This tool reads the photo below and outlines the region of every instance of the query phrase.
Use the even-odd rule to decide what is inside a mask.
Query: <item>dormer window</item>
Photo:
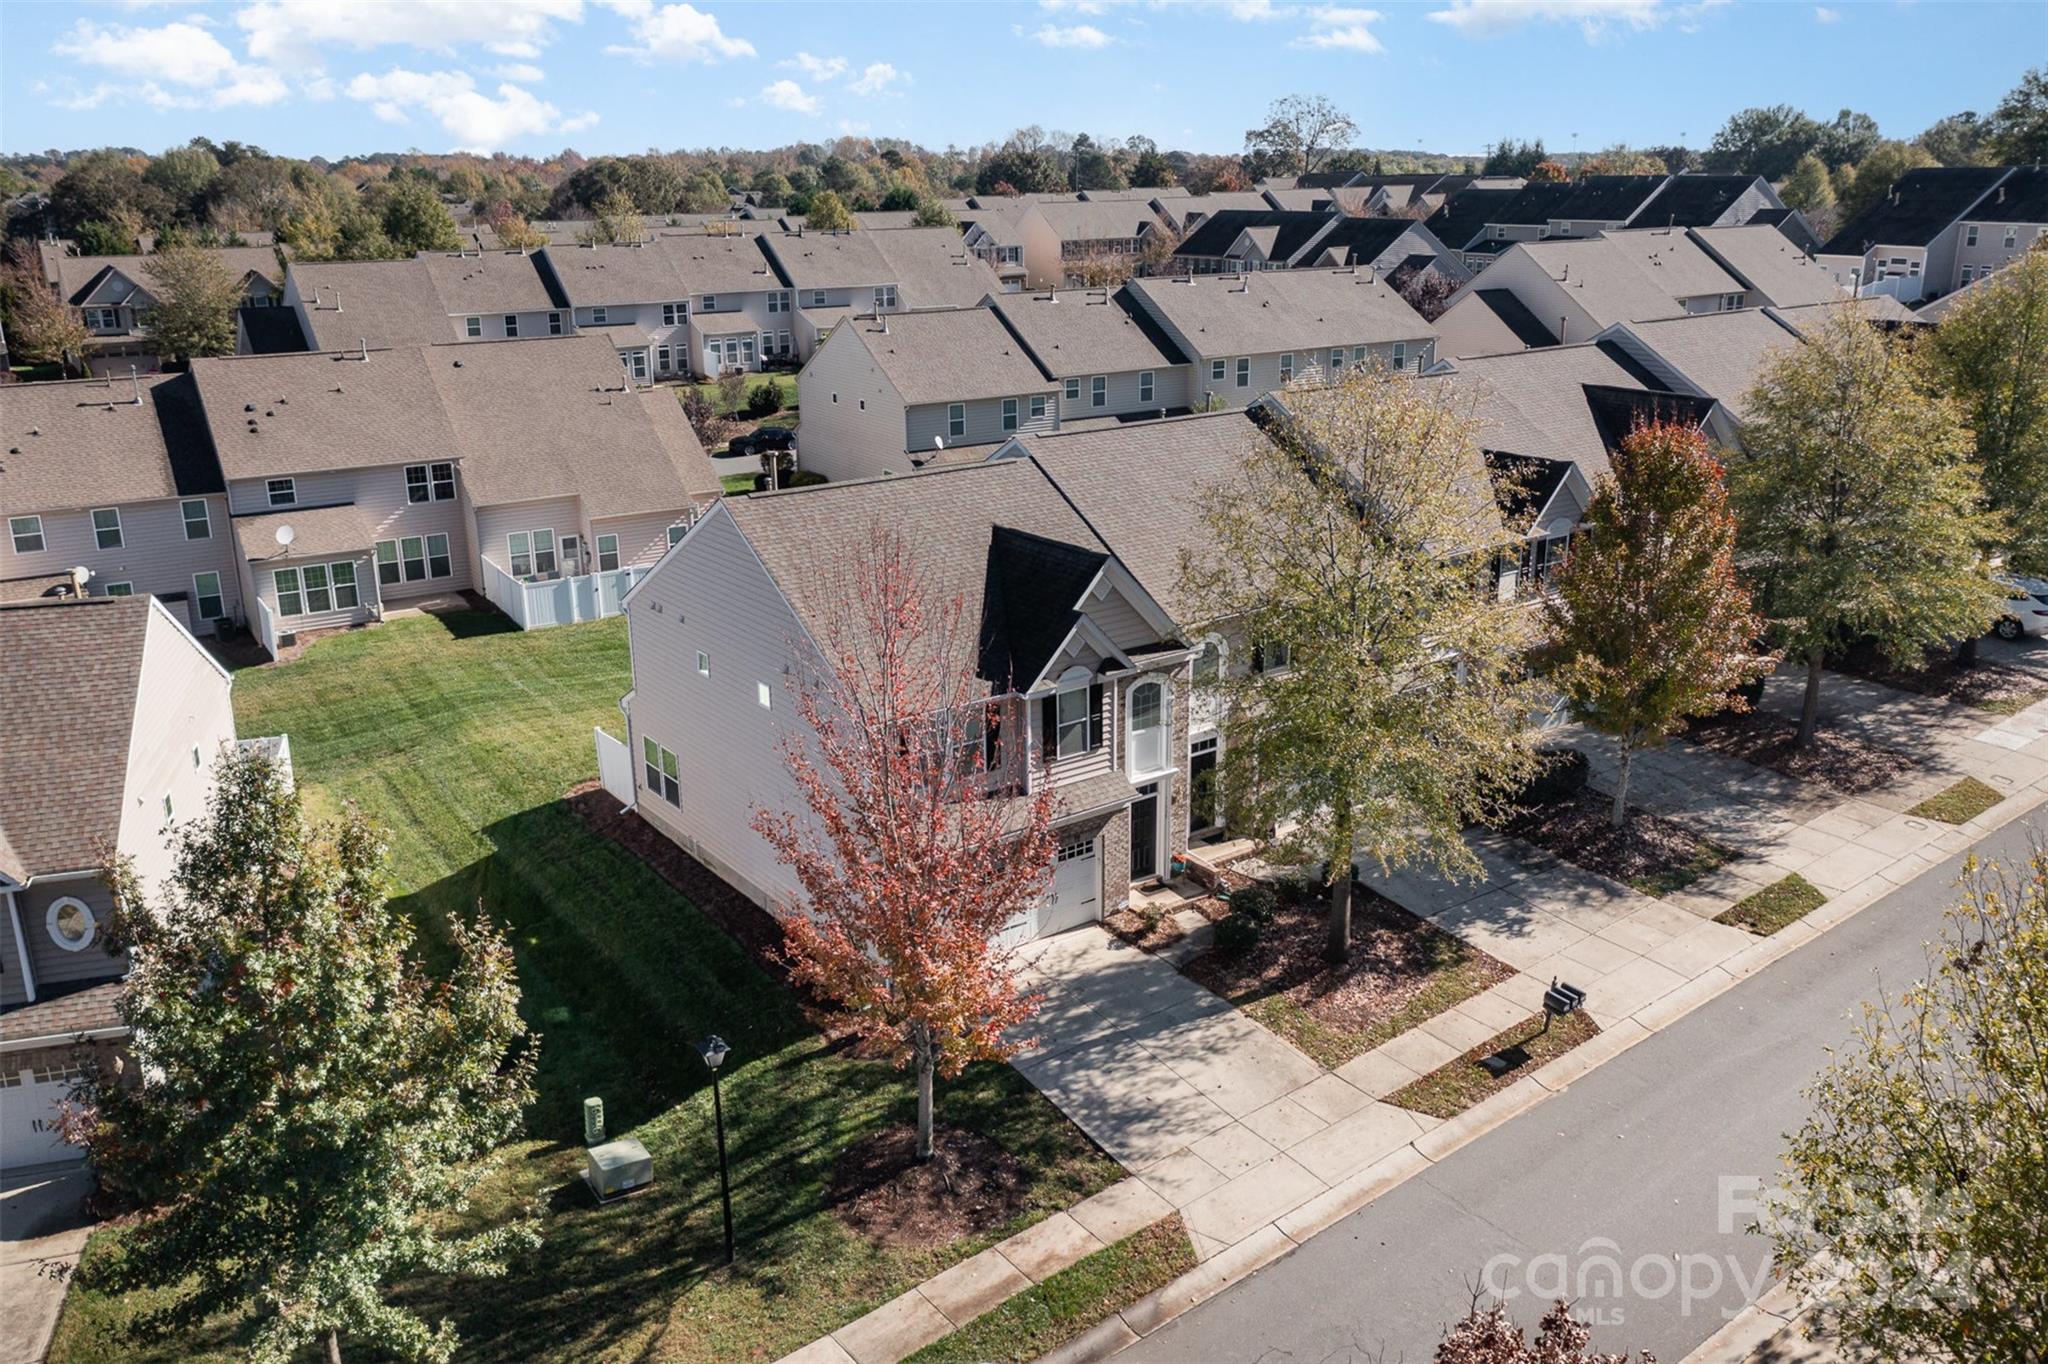
[[[716,312],[718,307],[716,295],[706,295],[702,297],[700,311],[705,312]]]

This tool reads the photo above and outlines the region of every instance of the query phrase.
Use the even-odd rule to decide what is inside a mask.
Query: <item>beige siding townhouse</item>
[[[1822,245],[1816,257],[1844,286],[1863,294],[1886,293],[1909,305],[1936,298],[1964,284],[1963,265],[1970,265],[1973,280],[2034,243],[2048,226],[2048,193],[2043,190],[2041,169],[2030,167],[1930,167],[1908,171]]]
[[[43,253],[44,267],[60,300],[76,312],[90,335],[83,356],[93,374],[124,376],[132,370],[148,374],[160,368],[161,361],[144,319],[153,305],[150,255],[76,256],[54,251]],[[214,253],[242,287],[242,307],[272,307],[280,295],[281,271],[278,252],[272,247],[218,248]]]
[[[84,1153],[57,1140],[54,1110],[79,1076],[79,1044],[88,1045],[99,1062],[119,1073],[126,1030],[114,1008],[129,959],[112,941],[113,894],[97,873],[108,850],[130,859],[146,893],[155,891],[171,869],[166,826],[201,814],[223,749],[236,743],[229,676],[161,601],[139,596],[0,603],[0,733],[7,734],[8,780],[0,785],[0,1171],[80,1158]],[[267,748],[289,760],[281,739]]]
[[[284,303],[296,312],[311,349],[335,351],[366,345],[375,348],[483,340],[544,338],[572,333],[575,325],[568,304],[541,269],[536,253],[498,252],[424,253],[410,259],[383,261],[294,263],[287,273]]]
[[[634,245],[552,245],[539,253],[540,267],[572,310],[571,330],[603,336],[613,345],[621,364],[637,382],[702,373],[691,365],[690,288],[679,267],[687,249],[673,249],[651,242]],[[757,369],[760,357],[755,341],[745,367]]]
[[[91,597],[155,596],[194,634],[209,634],[245,616],[225,488],[200,435],[193,435],[194,387],[188,376],[10,385],[0,400],[0,508],[6,536],[0,542],[0,600],[77,595],[76,570],[84,570],[83,592]]]
[[[1194,362],[1188,402],[1193,407],[1244,407],[1306,375],[1329,373],[1372,361],[1404,373],[1421,373],[1434,363],[1436,331],[1386,283],[1367,270],[1296,269],[1231,277],[1140,278],[1125,285],[1134,305],[1162,329],[1174,348]]]
[[[992,447],[1018,432],[1055,429],[1060,421],[1059,389],[993,310],[980,307],[852,318],[835,327],[798,376],[803,423],[798,436],[799,466],[838,482],[906,471],[935,459],[958,458],[966,447]]]
[[[2018,166],[1964,215],[1955,253],[1953,273],[1945,288],[1951,292],[1983,279],[2048,239],[2048,166]]]
[[[941,467],[902,477],[749,496],[720,502],[634,592],[627,608],[635,674],[624,707],[637,809],[651,824],[747,896],[779,913],[800,909],[797,885],[750,826],[755,808],[803,809],[777,748],[796,724],[790,680],[839,608],[840,577],[817,568],[857,556],[873,523],[917,527],[917,568],[926,593],[962,602],[975,629],[961,632],[959,665],[986,686],[994,769],[1021,794],[1051,782],[1060,846],[1046,897],[1014,918],[1006,935],[1016,941],[1095,921],[1126,902],[1130,886],[1162,878],[1186,843],[1188,655],[1165,614],[1034,464],[1026,459]]]
[[[1026,346],[1044,374],[1062,387],[1058,409],[1061,426],[1091,419],[1155,418],[1188,410],[1191,366],[1157,325],[1120,289],[1011,292],[990,297],[990,305]]]

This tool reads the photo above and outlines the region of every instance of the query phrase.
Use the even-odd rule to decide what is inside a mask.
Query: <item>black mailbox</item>
[[[1587,991],[1554,978],[1544,994],[1543,1003],[1545,1014],[1545,1031],[1553,1019],[1567,1016],[1576,1012],[1584,1005]]]

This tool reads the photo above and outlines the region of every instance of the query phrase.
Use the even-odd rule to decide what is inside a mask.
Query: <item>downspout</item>
[[[19,955],[26,1000],[33,1003],[37,996],[30,955],[22,929],[16,892],[10,889],[5,892],[11,926]]]

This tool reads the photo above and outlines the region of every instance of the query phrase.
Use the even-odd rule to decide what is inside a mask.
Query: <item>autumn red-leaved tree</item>
[[[1730,693],[1773,667],[1754,647],[1764,628],[1735,572],[1736,524],[1728,503],[1722,467],[1696,427],[1659,421],[1636,427],[1612,455],[1613,474],[1599,480],[1568,564],[1553,577],[1544,605],[1549,641],[1543,652],[1547,667],[1580,722],[1616,738],[1620,761],[1611,822],[1625,824],[1632,759],[1639,750],[1660,744],[1690,717],[1712,714],[1732,704]]]
[[[1475,1303],[1467,1317],[1454,1325],[1439,1344],[1435,1358],[1437,1364],[1631,1364],[1627,1351],[1608,1353],[1590,1351],[1590,1328],[1571,1317],[1568,1304],[1559,1300],[1543,1317],[1535,1340],[1528,1340],[1499,1303],[1482,1307]],[[1640,1356],[1642,1364],[1655,1364],[1655,1357],[1646,1352]]]
[[[781,743],[784,760],[802,795],[802,810],[755,810],[754,827],[795,874],[803,899],[784,906],[784,951],[794,977],[844,1008],[865,1051],[917,1072],[917,1157],[933,1154],[933,1077],[952,1077],[974,1060],[1007,1058],[1024,1040],[1016,1035],[1040,1003],[1015,981],[1009,952],[995,943],[1005,924],[1044,893],[1055,853],[1050,790],[1042,780],[1021,795],[1031,757],[1018,698],[995,696],[975,671],[979,622],[966,619],[963,600],[930,595],[913,553],[896,533],[877,524],[841,575],[844,586],[814,641],[801,647],[793,700],[799,722]]]

